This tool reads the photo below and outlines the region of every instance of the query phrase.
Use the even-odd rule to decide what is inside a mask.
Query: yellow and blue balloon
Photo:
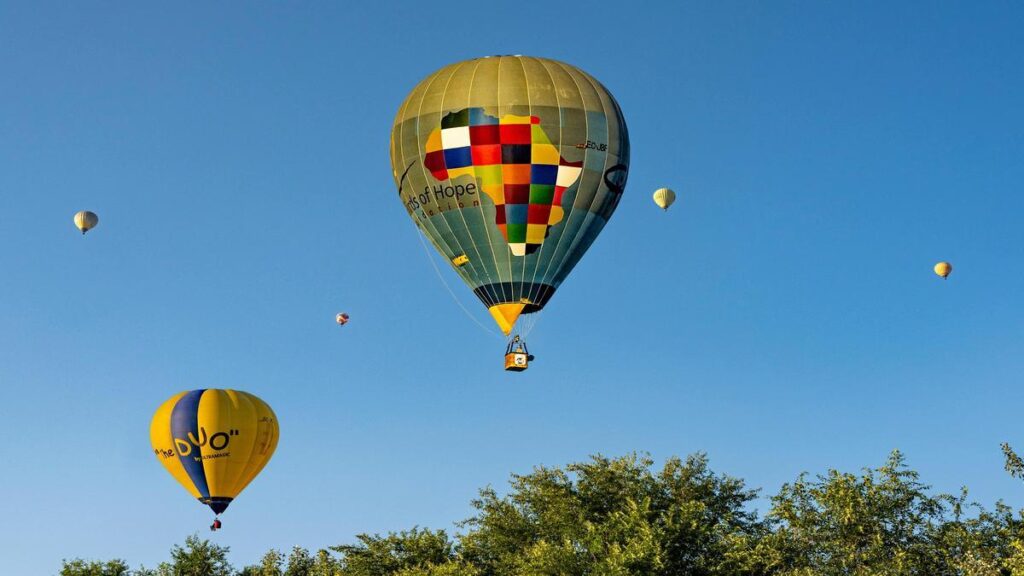
[[[264,401],[249,393],[227,389],[201,389],[179,393],[162,404],[154,415],[150,429],[152,447],[158,460],[188,492],[219,515],[257,475],[269,461],[276,447],[279,436],[278,421],[273,411]]]

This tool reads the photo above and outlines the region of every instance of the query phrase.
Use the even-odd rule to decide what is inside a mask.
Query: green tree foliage
[[[737,558],[747,553],[765,528],[745,506],[756,496],[756,491],[746,489],[741,480],[711,473],[704,455],[691,456],[685,461],[670,459],[659,472],[653,472],[651,459],[634,455],[613,459],[596,456],[591,461],[569,465],[564,469],[541,467],[526,475],[513,475],[511,492],[501,498],[492,488],[484,489],[473,503],[478,513],[462,525],[471,529],[461,538],[461,554],[484,575],[525,574],[545,575],[624,574],[688,574],[696,576],[726,573]]]
[[[853,473],[831,470],[820,476],[801,475],[773,496],[767,516],[762,519],[750,509],[758,491],[748,489],[742,480],[712,472],[705,455],[669,459],[659,470],[648,456],[596,457],[560,468],[539,467],[527,474],[512,476],[507,493],[486,487],[472,503],[475,514],[458,524],[463,532],[454,538],[444,531],[417,528],[383,535],[360,534],[354,542],[314,553],[297,546],[287,555],[272,549],[258,563],[236,572],[227,561],[228,549],[193,536],[171,550],[171,560],[152,570],[131,571],[123,561],[63,561],[61,576],[472,576],[1024,576],[1024,517],[999,501],[991,511],[969,501],[966,489],[955,495],[933,493],[907,465],[902,454],[894,451],[882,466]],[[1007,472],[1024,480],[1024,461],[1004,444]]]
[[[105,562],[95,561],[85,561],[80,559],[76,559],[71,561],[64,561],[59,576],[131,576],[131,572],[128,566],[124,561],[117,559]]]
[[[331,548],[341,554],[341,573],[347,576],[382,576],[402,573],[417,574],[422,572],[409,572],[429,570],[433,567],[455,561],[454,544],[443,529],[436,531],[414,528],[410,530],[383,536],[361,534],[357,536],[358,543],[351,545],[344,545]]]
[[[979,574],[999,575],[1006,558],[1011,555],[1010,540],[1021,528],[1011,512],[1001,503],[993,513],[967,502],[966,490],[959,496],[929,495],[927,486],[919,482],[918,474],[906,467],[904,457],[897,450],[879,469],[866,469],[859,475],[832,470],[812,481],[803,475],[794,483],[785,485],[773,499],[769,517],[774,529],[759,542],[756,573],[786,576],[931,576]],[[975,515],[965,515],[965,509],[974,509]]]
[[[259,565],[245,567],[239,572],[239,576],[337,576],[342,575],[340,564],[327,550],[321,550],[315,555],[311,555],[307,549],[296,546],[292,550],[287,559],[277,550],[268,551],[263,557]]]
[[[227,560],[228,547],[216,545],[205,539],[201,539],[195,534],[186,538],[185,546],[175,545],[171,551],[171,561],[163,563],[156,569],[156,574],[160,576],[234,576],[235,571]]]

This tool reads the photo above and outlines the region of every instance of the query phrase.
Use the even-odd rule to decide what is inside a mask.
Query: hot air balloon
[[[80,230],[83,235],[98,224],[98,216],[94,213],[90,211],[80,211],[75,214],[74,219],[75,226]]]
[[[949,276],[953,269],[951,264],[943,261],[936,264],[933,269],[935,274],[945,279]]]
[[[158,460],[188,492],[219,515],[256,476],[269,461],[277,445],[279,434],[278,422],[272,409],[259,398],[249,393],[226,389],[200,389],[177,394],[161,405],[154,415],[150,429],[152,447]]]
[[[391,160],[399,197],[410,217],[487,308],[502,331],[508,336],[520,315],[542,310],[603,228],[619,203],[628,175],[629,149],[627,129],[618,103],[597,80],[571,65],[548,59],[519,56],[493,56],[448,65],[427,77],[412,90],[398,111],[391,134]]]
[[[346,313],[340,313],[336,315],[336,321],[339,326],[343,326],[348,323],[349,319],[349,315]]]
[[[668,188],[660,188],[654,192],[653,199],[656,205],[666,211],[675,202],[676,196],[674,191]]]

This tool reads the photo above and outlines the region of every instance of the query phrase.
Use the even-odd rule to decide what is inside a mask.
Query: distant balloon
[[[666,210],[676,201],[676,195],[674,191],[668,188],[660,188],[654,192],[653,197],[655,204],[664,210]]]
[[[346,313],[339,313],[336,317],[336,321],[338,325],[343,326],[348,323],[349,319],[349,315]]]
[[[277,445],[279,434],[278,422],[272,409],[258,397],[245,392],[222,389],[200,389],[177,394],[160,406],[151,422],[151,443],[157,459],[190,494],[218,514],[222,513],[239,493],[250,483],[269,461]]]
[[[83,235],[93,228],[97,226],[98,222],[98,216],[94,213],[90,211],[81,211],[75,214],[74,219],[75,226],[80,230]]]
[[[934,266],[934,270],[935,274],[945,279],[949,276],[953,269],[952,265],[947,262],[939,262]]]

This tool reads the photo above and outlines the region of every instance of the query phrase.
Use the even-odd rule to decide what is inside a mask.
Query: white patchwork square
[[[467,147],[471,145],[470,130],[468,126],[460,127],[442,129],[441,133],[442,149],[449,149]]]
[[[574,184],[579,177],[583,167],[578,167],[559,165],[556,180],[556,185],[560,187],[568,187]]]

